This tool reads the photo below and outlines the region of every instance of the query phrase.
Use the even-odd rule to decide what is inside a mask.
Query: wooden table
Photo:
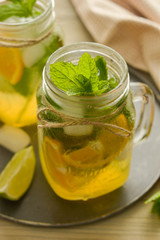
[[[66,228],[47,228],[33,227],[15,223],[4,219],[0,218],[0,240],[48,240],[52,239],[57,240],[152,240],[160,240],[160,220],[157,215],[151,213],[151,204],[144,205],[144,201],[155,191],[159,188],[160,190],[160,181],[155,184],[155,185],[149,192],[138,201],[129,207],[125,210],[111,217],[104,220],[94,223],[81,226]],[[56,6],[57,19],[64,31],[65,37],[65,44],[67,44],[82,41],[92,41],[92,39],[88,32],[85,29],[75,12],[69,0],[55,0]]]

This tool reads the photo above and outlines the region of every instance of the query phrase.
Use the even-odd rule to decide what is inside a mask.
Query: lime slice
[[[32,146],[29,147],[21,150],[16,153],[11,160],[4,169],[0,175],[0,196],[6,198],[10,200],[17,200],[26,192],[30,185],[32,181],[35,169],[36,161],[34,151]]]

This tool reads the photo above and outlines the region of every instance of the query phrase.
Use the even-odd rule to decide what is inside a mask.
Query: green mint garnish
[[[55,84],[61,89],[66,92],[70,88],[74,88],[74,87],[78,89],[82,87],[80,82],[78,80],[77,82],[76,76],[79,77],[75,74],[77,74],[77,66],[73,65],[72,63],[64,62],[58,62],[56,63],[51,65],[50,68],[50,75],[52,79],[55,79]]]
[[[107,73],[108,75],[107,70],[106,63],[105,59],[99,56],[96,56],[94,60],[95,60],[96,66],[98,70],[98,74],[99,80],[103,80],[107,79]]]
[[[27,17],[31,16],[32,17],[36,17],[41,14],[41,11],[36,10],[34,7],[36,0],[9,0],[4,4],[0,5],[0,21],[3,21],[10,17],[14,16],[21,17]]]
[[[77,69],[78,71],[78,75],[77,81],[81,82],[82,85],[84,89],[83,91],[88,92],[88,93],[91,92],[95,95],[98,90],[98,77],[97,75],[98,73],[94,59],[92,59],[92,58],[88,53],[84,53],[81,57],[79,61]],[[80,81],[83,79],[84,79],[84,81]],[[81,77],[79,77],[80,74]],[[83,75],[84,78],[82,78]]]
[[[109,82],[109,86],[110,90],[114,89],[117,85],[117,80],[115,78],[111,77],[108,81]]]
[[[157,213],[159,216],[160,218],[160,191],[157,192],[151,196],[148,200],[145,201],[145,204],[153,202],[152,211],[152,213]]]
[[[51,79],[56,86],[60,89],[64,91],[69,95],[87,96],[92,95],[92,96],[96,95],[100,95],[109,91],[116,87],[118,83],[117,79],[112,77],[110,78],[108,75],[108,70],[106,62],[104,58],[100,56],[93,58],[87,53],[84,53],[80,58],[77,66],[71,63],[65,62],[60,62],[54,63],[50,65],[50,75]]]

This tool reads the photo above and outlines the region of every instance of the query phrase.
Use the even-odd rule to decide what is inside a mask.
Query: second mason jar
[[[0,7],[10,6],[10,9],[7,14],[14,15],[0,22],[0,103],[0,121],[4,123],[19,127],[20,127],[36,123],[36,90],[42,79],[42,74],[43,68],[49,56],[63,44],[63,35],[61,30],[55,21],[54,0],[37,0],[33,9],[40,12],[37,16],[27,17],[21,13],[21,17],[15,16],[16,12],[12,11],[12,6],[14,9],[14,4],[17,4],[16,7],[21,6],[20,3],[11,3],[8,1],[3,1],[0,3]]]
[[[38,111],[38,125],[39,147],[42,168],[45,176],[53,190],[62,198],[70,200],[85,200],[103,195],[112,191],[122,186],[126,181],[129,175],[132,153],[135,122],[135,110],[132,99],[132,94],[130,88],[130,83],[127,65],[125,61],[117,52],[110,48],[96,43],[78,43],[68,46],[66,46],[56,51],[48,60],[43,73],[43,82],[37,93]],[[89,53],[92,57],[101,56],[106,60],[108,69],[108,74],[118,79],[118,86],[112,90],[99,96],[69,96],[63,91],[54,85],[50,77],[49,70],[52,63],[64,61],[71,62],[75,64],[79,61],[80,56],[85,52]],[[153,115],[146,120],[149,122],[148,127],[145,131],[146,136],[149,133]],[[150,94],[148,90],[144,94]]]

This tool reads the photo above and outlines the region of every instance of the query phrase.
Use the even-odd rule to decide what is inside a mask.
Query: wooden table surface
[[[138,201],[123,211],[115,215],[104,220],[99,221],[94,223],[81,226],[72,227],[68,228],[47,228],[33,227],[21,224],[16,223],[0,218],[0,240],[48,240],[52,239],[57,240],[160,240],[160,218],[156,215],[151,213],[151,204],[144,205],[144,201],[155,191],[159,188],[160,190],[160,181],[158,181],[152,189]],[[88,32],[85,29],[75,12],[69,0],[55,0],[56,8],[57,20],[63,29],[65,37],[65,44],[68,44],[81,41],[92,41],[92,39]]]

